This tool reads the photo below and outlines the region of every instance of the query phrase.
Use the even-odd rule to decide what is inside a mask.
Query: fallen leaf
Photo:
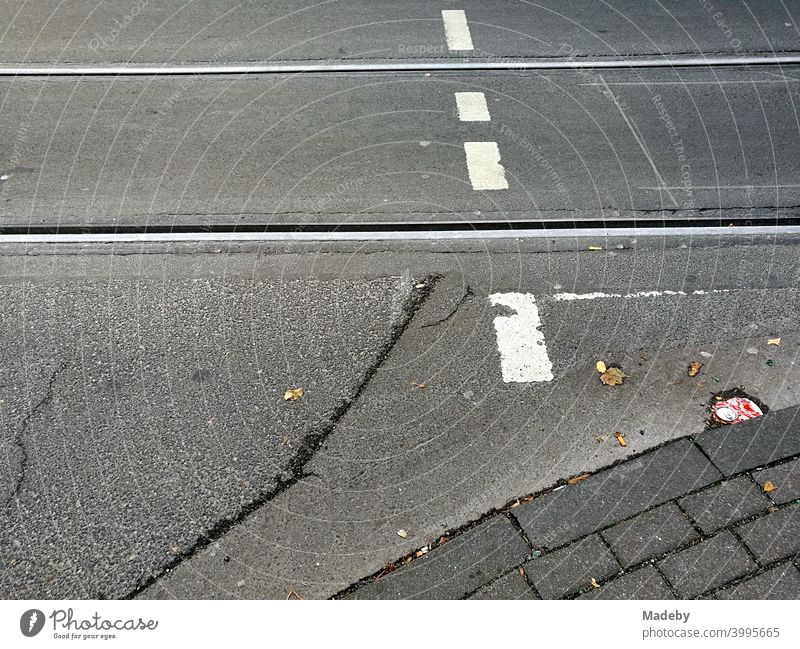
[[[780,345],[781,339],[780,337],[776,337],[778,338],[773,338],[768,340],[768,345],[772,345],[776,346]]]
[[[519,500],[516,501],[510,505],[510,508],[513,509],[518,508],[520,505],[521,504]]]
[[[406,538],[410,535],[409,534],[405,529],[401,529],[397,531],[397,535],[402,538]]]
[[[591,580],[591,585],[595,588],[600,588],[600,586],[594,577],[592,577]]]
[[[303,388],[294,388],[290,389],[287,389],[284,394],[284,400],[289,401],[295,401],[299,399],[303,396],[304,392]]]
[[[303,599],[298,593],[293,590],[289,589],[288,593],[287,594],[286,600],[301,600]]]
[[[520,576],[524,577],[526,573],[525,574],[525,570],[523,566],[519,566],[518,568],[518,572]]]
[[[626,441],[624,435],[620,432],[616,432],[615,431],[614,436],[620,445],[620,446],[625,447],[626,445]]]
[[[627,376],[620,367],[610,367],[600,375],[601,382],[610,386],[621,385]]]
[[[587,247],[589,251],[601,251],[603,250],[602,246],[591,245]]]
[[[697,375],[700,371],[703,366],[702,362],[694,361],[690,362],[687,370],[688,377],[693,377]]]
[[[586,479],[586,478],[590,477],[591,473],[583,473],[568,480],[567,482],[570,486],[571,485],[578,483]]]
[[[606,372],[607,368],[605,363],[601,360],[602,361],[597,361],[596,366],[597,371],[602,374],[602,373]]]
[[[763,485],[763,491],[766,493],[770,493],[776,490],[778,488],[770,481],[766,481]]]
[[[420,389],[424,389],[426,388],[426,384],[424,383],[420,383],[413,381],[411,381],[411,385],[416,388]]]

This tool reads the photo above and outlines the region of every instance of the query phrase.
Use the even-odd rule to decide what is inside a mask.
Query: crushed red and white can
[[[763,415],[761,408],[754,402],[749,399],[741,397],[732,397],[712,404],[712,414],[715,420],[724,424],[733,424],[759,417]]]

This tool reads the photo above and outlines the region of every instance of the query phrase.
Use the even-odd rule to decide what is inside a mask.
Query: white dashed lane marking
[[[442,15],[448,48],[451,50],[460,51],[473,50],[473,44],[465,13],[463,10],[442,10]]]
[[[465,142],[464,146],[469,176],[473,189],[478,190],[499,190],[508,188],[508,183],[505,177],[505,171],[500,162],[500,152],[496,142]]]
[[[504,382],[546,382],[553,381],[552,364],[549,358],[541,325],[538,309],[534,295],[527,293],[497,293],[488,296],[492,305],[504,306],[514,310],[515,315],[495,317],[493,322],[496,333],[498,349],[501,357],[501,369]]]
[[[455,95],[459,117],[460,121],[469,122],[487,122],[491,120],[485,96],[483,92],[457,92]]]

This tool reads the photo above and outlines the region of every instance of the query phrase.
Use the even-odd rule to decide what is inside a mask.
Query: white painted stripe
[[[499,148],[496,142],[466,142],[464,145],[469,176],[474,190],[499,190],[508,188],[508,183],[505,177],[505,171],[500,162],[500,155]]]
[[[441,10],[448,47],[451,50],[461,51],[474,49],[465,13],[463,10]]]
[[[516,313],[510,316],[496,316],[493,322],[496,333],[498,349],[501,357],[501,369],[504,382],[545,382],[553,380],[552,365],[548,355],[538,310],[534,295],[527,293],[510,293],[496,293],[488,296],[492,306],[500,305],[513,309]]]
[[[491,120],[485,96],[483,92],[457,92],[455,94],[458,112],[460,121],[470,122],[483,121],[487,122]]]
[[[564,301],[587,300],[602,298],[622,298],[627,299],[634,298],[668,296],[702,295],[718,293],[728,293],[727,289],[714,289],[709,291],[701,290],[696,290],[689,293],[682,291],[665,290],[659,291],[645,291],[627,294],[598,292],[581,294],[569,293],[560,293],[550,296],[557,301]]]

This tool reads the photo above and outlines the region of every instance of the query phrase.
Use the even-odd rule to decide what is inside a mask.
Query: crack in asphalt
[[[13,444],[19,448],[21,455],[18,472],[18,477],[12,490],[5,503],[5,507],[9,507],[12,503],[15,497],[18,497],[25,479],[29,458],[26,446],[24,442],[24,437],[31,419],[43,408],[49,404],[52,399],[54,393],[53,389],[55,382],[62,371],[67,368],[68,364],[65,360],[52,371],[45,393],[39,401],[31,408],[26,416],[20,422],[19,429],[13,440]]]
[[[262,492],[233,515],[225,517],[199,536],[189,547],[179,552],[158,571],[143,579],[127,594],[122,595],[119,599],[132,599],[148,589],[180,564],[191,558],[201,550],[219,539],[269,502],[299,482],[316,474],[305,471],[305,466],[309,463],[372,380],[427,299],[433,292],[441,276],[429,275],[421,281],[406,300],[402,311],[403,317],[394,325],[386,343],[377,354],[375,362],[367,370],[351,395],[347,397],[334,409],[325,425],[311,430],[303,437],[297,451],[282,474],[288,474],[288,478],[278,477],[273,488]]]
[[[419,328],[426,328],[438,326],[445,323],[450,320],[467,301],[474,295],[469,285],[467,285],[462,296],[449,313],[445,316],[436,321],[428,323],[421,324]]]

